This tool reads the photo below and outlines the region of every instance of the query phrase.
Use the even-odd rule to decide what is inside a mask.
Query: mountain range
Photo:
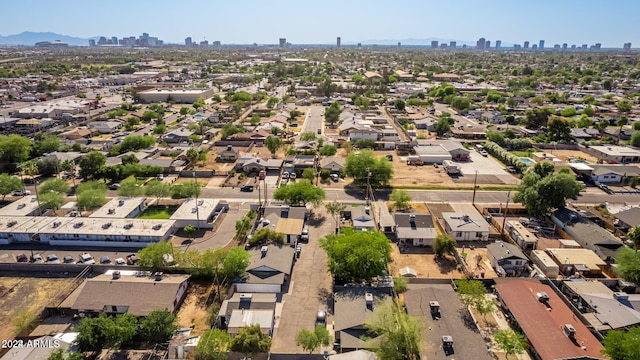
[[[15,34],[6,36],[0,36],[0,45],[9,45],[13,46],[22,45],[33,46],[35,43],[43,41],[50,41],[59,40],[72,46],[88,46],[88,39],[58,34],[50,32],[32,32],[26,31],[19,34]]]

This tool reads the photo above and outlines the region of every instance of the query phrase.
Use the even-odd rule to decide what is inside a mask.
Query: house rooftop
[[[489,231],[489,227],[486,221],[483,216],[476,211],[474,212],[461,213],[447,212],[443,212],[442,217],[452,230],[453,231],[468,231],[487,232]]]
[[[640,224],[640,207],[634,207],[629,209],[622,211],[614,215],[618,219],[624,223],[632,227],[639,226]]]
[[[106,218],[121,219],[128,218],[138,209],[142,209],[146,200],[146,197],[136,197],[132,198],[128,197],[118,197],[112,199],[103,206],[92,213],[89,217],[94,218]]]
[[[35,195],[28,195],[30,196],[25,196],[17,200],[10,204],[0,208],[0,217],[13,216],[27,216],[36,213],[40,207],[39,203]],[[43,212],[46,210],[42,209],[41,211]]]
[[[395,222],[397,235],[399,239],[434,239],[437,235],[434,225],[432,215],[428,214],[393,213],[393,218]]]
[[[497,241],[494,243],[489,244],[486,246],[487,252],[491,252],[496,259],[500,260],[504,259],[517,258],[525,260],[529,260],[528,259],[518,246],[508,243],[501,241]]]
[[[196,199],[192,198],[187,198],[184,202],[172,215],[169,219],[174,220],[204,220],[210,218],[213,214],[218,206],[219,202],[217,199],[203,198]]]

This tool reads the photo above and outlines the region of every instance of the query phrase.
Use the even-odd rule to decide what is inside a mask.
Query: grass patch
[[[140,219],[153,219],[157,220],[164,219],[170,219],[173,213],[177,210],[178,206],[151,206],[145,210],[142,214],[137,217]]]
[[[394,186],[393,189],[414,190],[460,190],[458,191],[467,190],[473,190],[473,186],[459,187],[451,187],[439,185],[425,185],[421,186]],[[517,190],[517,186],[512,185],[496,186],[479,186],[477,191],[498,191]]]
[[[516,156],[521,157],[530,157],[533,152],[534,151],[517,151],[513,150],[508,152]]]

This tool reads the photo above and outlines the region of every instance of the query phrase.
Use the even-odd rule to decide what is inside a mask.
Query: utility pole
[[[257,190],[259,197],[259,208],[258,212],[260,215],[260,212],[262,207],[261,194],[260,183],[258,180],[257,186]]]
[[[508,209],[510,198],[510,189],[508,192],[506,206],[505,205],[505,210],[503,216],[502,229],[501,229],[503,241],[506,239],[505,225]]]
[[[475,175],[474,179],[473,192],[472,205],[475,205],[476,192],[477,188],[477,180],[478,170],[475,170]]]
[[[371,175],[370,168],[368,168],[366,169],[367,173],[367,183],[365,191],[365,200],[368,204],[369,196],[370,178]]]

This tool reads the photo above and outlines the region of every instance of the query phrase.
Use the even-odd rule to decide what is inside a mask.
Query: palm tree
[[[68,159],[65,159],[60,165],[60,169],[63,171],[71,174],[71,177],[75,194],[76,196],[76,201],[78,200],[78,196],[76,188],[75,175],[75,164],[72,160]],[[78,214],[81,216],[80,208],[78,206]]]
[[[30,176],[33,181],[36,195],[36,198],[38,202],[38,212],[41,212],[40,205],[40,200],[38,192],[38,185],[34,177],[39,174],[39,170],[35,161],[27,161],[19,165],[21,169],[21,170],[25,175]]]
[[[629,119],[626,116],[622,115],[624,116],[620,116],[617,121],[617,125],[619,126],[618,138],[617,139],[617,144],[619,144],[622,130],[622,127],[628,124],[629,123]]]

